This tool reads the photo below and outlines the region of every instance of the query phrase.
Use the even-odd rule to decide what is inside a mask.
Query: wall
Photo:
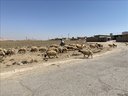
[[[118,37],[117,39],[116,37],[116,42],[128,42],[128,37]]]
[[[107,40],[107,38],[98,38],[94,37],[90,37],[85,40],[88,42],[106,42]]]

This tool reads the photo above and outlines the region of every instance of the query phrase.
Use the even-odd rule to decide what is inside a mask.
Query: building
[[[116,42],[128,42],[128,31],[124,31],[126,32],[122,32],[122,34],[118,35],[114,35],[112,36],[112,40],[116,40]]]
[[[77,37],[78,40],[86,40],[86,37]]]
[[[123,33],[122,31],[122,35],[128,35],[128,31],[124,31]]]
[[[89,37],[85,40],[88,42],[105,42],[111,40],[111,37],[108,35],[96,35],[93,37]]]
[[[125,34],[121,35],[116,38],[116,42],[128,42],[128,34]]]

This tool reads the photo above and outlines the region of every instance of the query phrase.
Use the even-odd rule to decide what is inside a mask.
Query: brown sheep
[[[32,47],[30,50],[30,52],[37,52],[38,50],[38,48],[36,47]]]
[[[26,51],[26,48],[20,48],[18,51],[18,53],[26,53],[27,49]]]
[[[57,53],[57,52],[53,50],[51,50],[47,51],[44,55],[45,59],[48,55],[48,58],[51,58],[51,56],[54,57],[58,58]]]
[[[84,58],[86,54],[88,57],[87,57],[88,59],[90,55],[92,59],[93,57],[93,52],[90,50],[80,50],[77,52],[81,52],[84,56]]]

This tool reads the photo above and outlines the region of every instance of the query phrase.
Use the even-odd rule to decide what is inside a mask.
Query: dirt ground
[[[62,53],[58,54],[58,57],[60,58],[54,58],[50,59],[47,61],[45,61],[42,55],[44,53],[39,52],[35,52],[35,53],[28,52],[25,54],[18,54],[18,53],[14,55],[10,56],[7,56],[1,64],[0,62],[0,72],[4,72],[14,70],[18,68],[19,69],[29,67],[31,67],[39,64],[50,63],[52,62],[54,65],[54,62],[59,61],[63,61],[73,59],[86,59],[88,58],[83,58],[83,55],[77,51],[69,51],[66,53]],[[40,44],[41,41],[38,42],[37,45],[35,45],[37,41],[34,41],[32,44],[32,40],[30,44],[30,41],[26,43],[26,42],[23,44],[24,41],[23,40],[21,44],[21,41],[18,42],[17,40],[14,45],[14,42],[12,42],[12,45],[8,46],[6,46],[10,44],[10,41],[8,42],[3,41],[5,42],[1,44],[2,46],[0,47],[5,48],[13,48],[18,46],[15,46],[16,43],[19,44],[18,47],[22,45],[23,46],[27,46],[24,44],[28,44],[27,43],[33,46],[33,45],[38,46],[42,46],[41,42]],[[116,48],[110,48],[109,49],[108,44],[114,43],[112,42],[97,42],[103,44],[104,46],[103,50],[102,50],[99,52],[94,53],[94,55],[97,54],[101,54],[107,52],[107,51],[116,50]],[[51,44],[57,44],[60,42],[58,41],[47,41],[47,44],[46,41],[43,41],[43,46],[47,46]],[[85,41],[66,41],[66,44],[77,43],[79,44]],[[22,64],[18,63],[20,64],[15,64],[15,62],[21,62],[24,61],[32,62],[30,63]],[[120,46],[122,44],[120,43],[115,43]],[[95,50],[97,49],[93,49],[93,53]],[[41,45],[38,45],[39,44]]]
[[[67,59],[66,58],[61,60],[61,56],[58,58],[54,59],[50,59],[50,61],[46,62],[41,61],[41,63],[29,64],[28,64],[21,66],[11,66],[4,69],[10,69],[13,67],[18,70],[1,73],[0,74],[1,78],[0,79],[1,84],[0,91],[1,96],[70,96],[122,96],[128,96],[128,58],[128,46],[124,45],[124,43],[114,43],[117,44],[117,48],[113,48],[106,51],[107,49],[101,52],[94,54],[94,58],[92,59],[83,59],[83,55],[76,56],[72,56]],[[104,44],[108,44],[112,42],[107,42]],[[48,62],[52,62],[49,65]],[[34,55],[38,53],[33,54],[32,56]],[[75,59],[70,59],[73,58]],[[32,67],[27,67],[30,66]]]

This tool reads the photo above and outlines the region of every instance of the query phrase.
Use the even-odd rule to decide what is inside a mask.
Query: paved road
[[[116,52],[112,52],[112,54],[108,54],[92,59],[81,60],[81,62],[75,62],[75,64],[70,63],[70,66],[66,66],[69,64],[63,64],[59,66],[54,65],[47,68],[48,70],[47,72],[43,72],[43,69],[40,68],[35,70],[25,72],[9,78],[3,79],[1,79],[1,81],[0,96],[128,96],[128,48],[124,47],[119,47]]]

